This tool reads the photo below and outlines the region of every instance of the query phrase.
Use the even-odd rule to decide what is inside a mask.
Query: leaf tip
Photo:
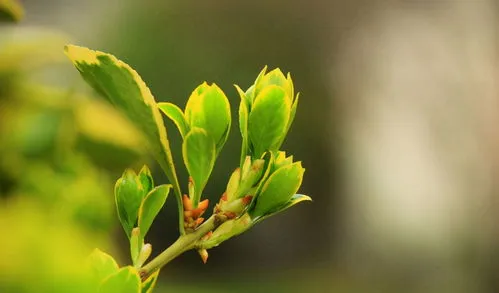
[[[68,57],[73,63],[99,64],[100,64],[100,62],[97,57],[98,57],[98,52],[87,48],[85,47],[78,46],[76,45],[68,44],[64,46],[64,49],[65,53]]]

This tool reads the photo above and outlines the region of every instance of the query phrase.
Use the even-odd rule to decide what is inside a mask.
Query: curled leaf
[[[187,122],[184,114],[180,108],[174,104],[170,103],[158,103],[158,106],[161,111],[171,120],[172,120],[177,127],[183,139],[185,137],[189,131],[190,128],[188,123]]]

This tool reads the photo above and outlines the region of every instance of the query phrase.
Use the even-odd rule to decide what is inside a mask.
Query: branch
[[[226,217],[215,215],[213,215],[208,219],[192,233],[181,235],[175,242],[156,257],[140,269],[139,273],[143,281],[146,280],[152,273],[161,268],[184,252],[194,248],[197,241],[199,240],[209,232],[215,229],[224,222],[226,221]]]

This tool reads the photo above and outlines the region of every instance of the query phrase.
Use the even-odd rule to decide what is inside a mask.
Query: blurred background
[[[187,252],[163,269],[157,292],[499,292],[499,3],[493,0],[307,1],[238,1],[24,0],[25,18],[18,24],[0,23],[0,228],[0,292],[85,292],[78,261],[96,246],[118,257],[120,265],[128,264],[128,248],[113,205],[113,187],[124,168],[150,164],[157,183],[167,183],[166,178],[144,149],[133,126],[85,84],[63,54],[63,45],[73,43],[112,53],[138,70],[158,101],[171,101],[183,107],[192,90],[203,81],[218,83],[231,101],[234,122],[239,98],[232,84],[247,88],[265,64],[291,72],[301,98],[295,122],[283,148],[301,161],[307,170],[301,192],[313,196],[314,203],[299,205],[210,251],[210,261],[204,266],[195,252]],[[214,203],[223,191],[230,173],[238,164],[240,140],[236,122],[205,192]],[[156,255],[178,238],[174,200],[172,196],[148,235]],[[181,163],[180,138],[171,122],[165,120],[181,180],[186,184],[186,172]]]

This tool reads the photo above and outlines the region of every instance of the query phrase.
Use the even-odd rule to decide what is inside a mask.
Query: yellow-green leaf
[[[140,230],[138,227],[134,227],[132,231],[130,239],[130,250],[132,262],[134,266],[135,266],[141,250],[142,249],[143,241],[140,234]]]
[[[205,130],[200,128],[192,128],[191,130],[184,140],[183,145],[183,156],[185,164],[194,184],[194,193],[193,198],[191,198],[193,206],[197,207],[201,197],[202,192],[208,180],[214,165],[216,154],[215,144],[211,136],[209,136]]]
[[[144,190],[137,176],[133,170],[126,169],[121,178],[117,180],[115,187],[115,200],[120,221],[128,237],[130,238],[133,227],[134,228],[137,221],[139,209],[144,195]]]
[[[289,118],[285,131],[284,135],[279,142],[275,145],[276,149],[279,149],[284,141],[285,137],[286,137],[293,122],[295,117],[299,99],[299,93],[298,93],[292,105],[290,114]]]
[[[171,188],[171,185],[161,185],[156,187],[147,194],[142,201],[139,211],[138,221],[138,225],[140,229],[141,239],[144,239],[147,233],[155,218],[163,206],[168,196],[169,192]]]
[[[240,167],[242,168],[244,161],[246,157],[249,153],[248,144],[248,103],[246,95],[240,88],[239,86],[235,85],[236,89],[239,94],[241,99],[239,107],[239,125],[240,131],[242,138],[242,145],[241,150]]]
[[[267,87],[273,85],[278,86],[282,88],[286,91],[286,95],[288,99],[289,99],[291,103],[293,98],[292,93],[293,89],[292,84],[290,86],[289,81],[291,80],[288,74],[289,79],[287,79],[280,69],[277,68],[267,73],[262,76],[258,76],[260,77],[255,83],[255,94],[257,97],[259,93]]]
[[[158,106],[161,111],[171,120],[172,120],[177,127],[183,139],[185,137],[189,131],[189,126],[185,118],[184,114],[180,108],[174,104],[164,102],[166,103],[158,103]]]
[[[256,203],[254,209],[250,212],[253,219],[255,219],[265,215],[273,211],[277,208],[287,203],[300,187],[305,169],[301,167],[301,162],[296,162],[294,163],[277,169],[267,180],[263,186],[260,193],[257,194]]]
[[[19,21],[23,18],[24,14],[24,10],[19,1],[15,0],[0,0],[0,21],[6,20],[11,21]]]
[[[151,173],[149,169],[145,164],[140,171],[138,175],[139,180],[142,186],[144,192],[144,196],[152,190],[154,186],[154,182]]]
[[[217,153],[221,150],[227,139],[229,133],[231,122],[230,105],[228,100],[224,93],[216,84],[208,85],[207,83],[203,83],[192,93],[187,103],[185,110],[185,117],[191,128],[196,127],[204,129],[214,141],[216,145]]]
[[[271,216],[273,216],[284,211],[293,206],[301,202],[308,201],[312,201],[312,198],[306,195],[300,194],[294,194],[290,200],[286,203],[283,205],[276,208],[275,210],[271,211],[265,215],[256,219],[253,220],[255,224]]]
[[[181,202],[181,193],[172,157],[165,127],[156,103],[151,92],[137,72],[127,64],[119,60],[113,55],[73,45],[66,45],[65,50],[66,54],[89,85],[113,103],[119,109],[144,133],[148,140],[148,145],[156,159],[166,174],[170,182],[173,184],[178,202]]]
[[[265,151],[274,151],[277,143],[284,137],[287,124],[290,114],[291,106],[290,102],[287,98],[285,91],[280,87],[276,86],[268,86],[256,97],[248,119],[248,132],[250,143],[253,153],[253,158],[259,158]]]
[[[115,260],[109,255],[98,249],[95,249],[90,255],[88,259],[88,264],[91,271],[96,282],[99,283],[106,278],[115,273],[118,272],[119,268]]]
[[[256,90],[256,86],[262,82],[260,81],[264,78],[265,74],[266,76],[267,66],[264,66],[264,67],[260,72],[255,80],[254,84],[248,88],[247,92],[246,90],[246,95],[248,103],[248,108],[251,109],[252,107],[253,102],[257,94]]]
[[[105,279],[102,283],[99,289],[99,293],[141,293],[141,283],[139,275],[136,269],[132,267],[124,267],[114,274]]]

